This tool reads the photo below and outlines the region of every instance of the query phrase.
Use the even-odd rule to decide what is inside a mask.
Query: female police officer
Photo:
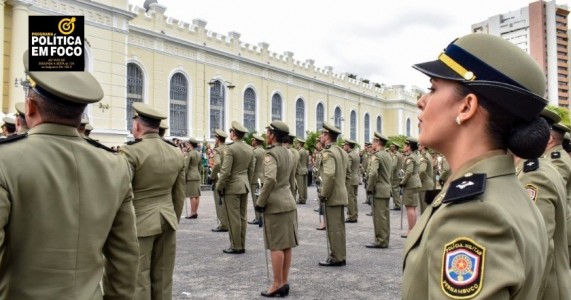
[[[509,150],[522,158],[538,157],[543,151],[547,142],[547,123],[537,116],[547,103],[541,96],[545,91],[545,77],[541,69],[530,56],[516,46],[500,38],[484,34],[470,34],[452,42],[435,61],[413,65],[417,69],[432,78],[430,92],[418,100],[420,136],[419,142],[446,155],[451,168],[452,175],[432,204],[427,209],[409,235],[405,248],[403,283],[403,299],[441,299],[445,298],[466,299],[536,299],[546,264],[547,247],[546,228],[541,215],[515,175],[513,157],[505,152]]]
[[[297,205],[289,187],[295,183],[294,155],[280,144],[288,139],[289,127],[283,121],[275,120],[267,127],[266,140],[268,147],[264,157],[264,182],[256,203],[256,211],[263,212],[263,217],[265,241],[265,248],[271,250],[271,257],[274,280],[272,285],[268,290],[261,293],[264,297],[285,296],[289,293],[288,275],[292,259],[291,248],[298,245],[297,219]]]

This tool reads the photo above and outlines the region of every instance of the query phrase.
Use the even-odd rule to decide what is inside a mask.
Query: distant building
[[[485,21],[472,25],[472,32],[483,32],[501,37],[517,45],[531,55],[543,69],[546,75],[546,95],[552,105],[569,108],[569,76],[570,62],[568,22],[569,8],[565,5],[557,5],[555,1],[536,1],[518,10],[490,17]]]
[[[177,20],[164,14],[167,8],[156,1],[146,1],[148,8],[135,7],[126,0],[11,0],[0,6],[0,12],[4,25],[0,34],[5,46],[0,49],[0,67],[3,71],[0,89],[3,93],[2,110],[6,115],[14,111],[14,103],[24,99],[24,93],[18,83],[25,76],[21,58],[28,45],[28,15],[85,15],[86,67],[102,84],[105,96],[101,102],[87,107],[86,114],[94,128],[92,136],[105,144],[117,145],[129,138],[133,102],[144,102],[168,115],[169,126],[167,137],[190,137],[212,140],[214,129],[228,130],[233,119],[242,122],[248,129],[263,132],[266,125],[275,119],[283,119],[297,136],[304,137],[306,130],[319,131],[324,120],[334,122],[342,129],[343,137],[354,139],[360,143],[371,139],[375,130],[387,135],[418,135],[416,100],[422,90],[405,90],[404,86],[387,86],[344,74],[334,73],[332,66],[320,67],[314,65],[314,60],[298,61],[292,52],[277,53],[270,51],[268,43],[249,44],[241,41],[239,32],[230,32],[226,35],[208,31],[205,20],[195,19],[191,21]]]

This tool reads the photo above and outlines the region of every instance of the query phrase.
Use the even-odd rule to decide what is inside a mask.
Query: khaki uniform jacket
[[[213,151],[214,155],[214,163],[211,172],[211,179],[215,181],[218,180],[218,179],[222,164],[224,160],[224,156],[227,145],[227,144],[223,143],[221,145],[215,146]]]
[[[401,179],[400,184],[403,185],[404,189],[411,189],[418,188],[422,186],[419,175],[419,159],[417,153],[413,151],[409,155],[405,155],[403,168],[404,170],[404,177]]]
[[[346,181],[349,180],[350,170],[346,157],[347,153],[338,146],[334,144],[328,144],[322,151],[320,168],[319,172],[323,180],[322,185],[321,196],[325,197],[325,206],[346,206],[348,203],[348,196],[346,186]]]
[[[522,300],[535,299],[540,288],[547,258],[547,241],[545,224],[539,211],[515,175],[513,157],[500,150],[491,152],[468,162],[454,174],[431,205],[427,208],[409,234],[405,245],[404,252],[402,296],[404,300],[435,299],[447,299],[453,297],[457,299],[505,299]]]
[[[363,175],[365,175],[368,173],[368,169],[369,161],[371,154],[366,150],[365,149],[362,155],[361,168]]]
[[[299,154],[299,160],[296,173],[298,175],[307,175],[308,171],[309,155],[307,150],[302,147],[298,150],[297,151]]]
[[[432,190],[434,189],[433,171],[433,162],[432,157],[428,151],[426,151],[420,155],[419,177],[422,185],[420,189],[421,191]]]
[[[137,227],[138,237],[144,237],[162,234],[161,223],[161,217],[170,225],[172,229],[176,231],[183,207],[185,196],[185,173],[184,158],[179,149],[164,141],[155,133],[143,134],[142,139],[129,145],[122,146],[120,152],[127,157],[134,175],[132,182],[134,197],[133,203],[137,217]]]
[[[393,159],[392,180],[394,181],[398,181],[400,180],[399,175],[399,171],[403,170],[403,165],[404,159],[402,154],[398,151],[395,152],[397,153],[391,153],[391,155]]]
[[[224,159],[219,176],[219,180],[216,185],[216,190],[225,194],[246,194],[250,192],[249,179],[251,178],[254,171],[254,153],[252,147],[248,145],[241,140],[238,140],[228,145],[224,152]]]
[[[516,166],[516,174],[526,190],[527,190],[531,199],[538,207],[543,217],[547,229],[548,247],[547,266],[544,281],[547,285],[539,293],[544,296],[537,299],[571,299],[571,269],[569,266],[569,257],[567,245],[566,211],[566,191],[560,175],[547,159],[541,159],[525,160],[521,159]]]
[[[442,157],[442,161],[441,168],[440,173],[441,171],[440,179],[438,180],[445,182],[449,179],[451,173],[449,164],[448,163],[447,159],[443,156]]]
[[[378,198],[390,198],[392,189],[391,182],[392,158],[391,160],[390,154],[383,150],[377,151],[370,157],[369,171],[368,175],[369,181],[367,191],[373,192],[373,197]]]
[[[250,185],[257,185],[258,183],[258,179],[260,179],[261,183],[264,184],[264,159],[263,161],[264,157],[265,150],[261,147],[257,147],[253,149],[255,163],[254,161],[254,171],[252,174],[252,178],[250,178]]]
[[[566,153],[562,146],[558,145],[547,150],[545,153],[544,157],[551,160],[551,162],[555,167],[560,174],[566,188],[567,196],[566,194],[567,204],[567,231],[568,245],[571,249],[571,158],[569,155],[565,155]]]
[[[193,151],[188,152],[185,158],[184,163],[186,171],[186,181],[195,181],[200,180],[200,176],[203,168],[202,163],[202,158],[200,153],[195,150],[191,150]]]
[[[269,147],[264,155],[264,172],[265,182],[262,188],[256,203],[257,206],[265,207],[264,214],[268,215],[292,211],[297,209],[295,200],[290,190],[290,185],[295,183],[295,170],[293,167],[293,162],[294,158],[293,154],[280,144]]]
[[[127,161],[122,157],[91,145],[81,138],[74,127],[52,124],[40,124],[29,131],[27,136],[0,145],[1,152],[0,167],[0,299],[16,299],[20,300],[37,299],[103,299],[100,283],[105,271],[104,285],[106,299],[131,299],[135,290],[139,252],[132,201],[131,175]]]
[[[350,178],[349,185],[355,186],[359,184],[359,173],[360,159],[357,148],[352,150],[353,151],[348,152],[348,155],[351,172],[351,176]]]

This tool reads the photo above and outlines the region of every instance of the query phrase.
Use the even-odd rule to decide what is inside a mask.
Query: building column
[[[15,87],[13,83],[15,79],[25,79],[25,71],[23,63],[23,55],[28,47],[28,40],[29,28],[28,24],[29,8],[32,4],[32,0],[9,0],[8,4],[12,6],[11,42],[10,55],[10,62],[9,77],[7,81],[9,83],[8,104],[6,113],[11,112],[15,110],[14,103],[24,101],[24,92],[22,86]]]

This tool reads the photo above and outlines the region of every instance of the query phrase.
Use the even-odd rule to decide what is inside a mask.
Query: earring
[[[456,121],[457,125],[461,125],[462,123],[462,122],[459,117],[458,115],[455,119],[455,123]]]

